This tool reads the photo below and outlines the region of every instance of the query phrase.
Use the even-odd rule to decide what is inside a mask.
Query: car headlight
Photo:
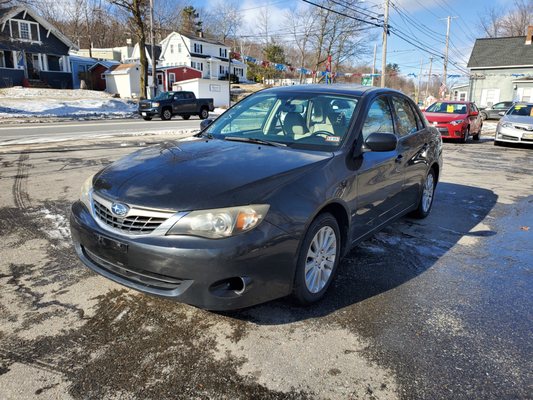
[[[198,236],[215,239],[233,236],[250,230],[258,226],[266,215],[269,209],[269,205],[253,205],[207,210],[193,211],[183,217],[169,230],[167,234],[172,235],[187,235]]]
[[[508,122],[505,122],[501,124],[501,127],[504,128],[511,128],[513,127],[512,123]]]
[[[152,107],[159,107],[160,103],[158,102],[152,102]]]
[[[461,124],[465,121],[462,119],[460,120],[451,121],[451,124],[456,126],[457,125]]]
[[[80,201],[84,204],[85,204],[88,209],[91,210],[91,206],[90,193],[92,190],[92,184],[94,175],[89,176],[86,180],[82,186],[80,192]]]

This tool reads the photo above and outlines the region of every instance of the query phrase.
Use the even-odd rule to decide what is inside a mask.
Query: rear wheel
[[[167,121],[165,120],[170,120],[172,117],[172,113],[170,109],[169,108],[165,108],[164,110],[163,108],[161,115],[161,119]]]
[[[429,171],[425,181],[423,185],[423,189],[422,193],[417,209],[410,214],[413,218],[421,219],[425,218],[429,215],[432,208],[434,196],[436,185],[436,176],[435,172],[432,167]]]
[[[484,120],[488,119],[488,115],[486,113],[482,112],[480,114],[482,120]]]
[[[142,116],[143,120],[147,121],[151,121],[152,119],[152,117],[143,117]]]
[[[185,120],[189,120],[190,119],[190,115],[182,115],[182,118]]]
[[[319,215],[311,224],[304,238],[297,263],[293,292],[294,297],[302,304],[309,304],[318,301],[323,297],[332,281],[340,259],[341,241],[340,231],[336,219],[330,213],[324,213]]]
[[[473,140],[475,141],[479,141],[480,139],[480,135],[482,130],[483,124],[481,124],[478,132],[474,135],[473,136]]]
[[[470,127],[467,127],[467,128],[465,132],[464,136],[461,140],[462,143],[466,143],[468,139],[469,135],[469,131]]]
[[[200,119],[207,119],[209,115],[209,112],[207,108],[202,108],[199,115]]]

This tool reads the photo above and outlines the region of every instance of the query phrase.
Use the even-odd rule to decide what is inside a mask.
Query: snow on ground
[[[134,117],[137,106],[135,102],[115,98],[104,92],[84,90],[43,89],[14,87],[0,90],[0,119],[25,118],[62,118],[85,119],[118,118],[129,118]]]

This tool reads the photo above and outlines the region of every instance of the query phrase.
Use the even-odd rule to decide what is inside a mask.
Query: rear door
[[[193,93],[189,92],[185,92],[184,95],[185,96],[184,103],[184,110],[186,113],[193,114],[198,112],[197,101]]]
[[[413,102],[404,96],[398,95],[393,95],[392,100],[395,122],[395,130],[398,137],[398,151],[401,155],[401,167],[404,174],[404,183],[401,198],[401,204],[406,208],[418,202],[421,191],[421,186],[425,179],[428,168],[426,156],[430,146],[430,134]]]
[[[402,157],[398,150],[386,152],[373,152],[368,149],[364,149],[357,172],[356,196],[357,200],[357,209],[352,215],[352,240],[355,241],[375,229],[394,216],[398,214],[403,207],[401,197],[403,184]],[[370,134],[375,132],[394,133],[394,125],[391,106],[388,96],[380,96],[372,101],[364,121],[361,133],[363,137],[363,141],[367,139]]]

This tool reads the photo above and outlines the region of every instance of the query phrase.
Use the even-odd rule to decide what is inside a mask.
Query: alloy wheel
[[[337,251],[337,238],[335,232],[331,226],[323,226],[315,235],[310,243],[306,258],[305,271],[305,283],[308,290],[312,293],[318,293],[326,286],[330,278],[334,268]]]
[[[428,212],[431,206],[434,194],[434,181],[433,174],[429,173],[427,177],[424,187],[422,198],[422,208],[424,213]]]

